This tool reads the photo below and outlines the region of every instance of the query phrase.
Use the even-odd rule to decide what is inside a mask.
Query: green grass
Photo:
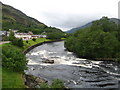
[[[2,67],[0,65],[0,90],[2,87]]]
[[[24,82],[22,77],[22,73],[14,72],[10,70],[4,69],[6,68],[2,68],[2,88],[25,88]]]
[[[27,44],[26,41],[23,41],[24,45],[24,50],[31,46],[36,44],[39,43],[46,41],[51,41],[49,39],[43,38],[37,38],[36,41],[30,40],[29,39]]]

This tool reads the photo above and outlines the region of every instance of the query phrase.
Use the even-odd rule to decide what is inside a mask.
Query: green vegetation
[[[24,45],[24,47],[23,45],[24,50],[31,46],[36,44],[39,43],[47,41],[50,41],[50,39],[42,38],[37,38],[36,41],[30,40],[23,41]]]
[[[64,84],[61,80],[57,79],[53,80],[53,81],[51,85],[49,85],[46,83],[42,83],[40,86],[40,88],[58,88],[62,89],[65,88]]]
[[[2,87],[5,88],[25,88],[24,81],[22,76],[23,74],[23,70],[26,69],[27,69],[26,66],[27,62],[25,57],[22,52],[26,49],[32,45],[42,42],[47,41],[49,41],[49,39],[41,38],[37,38],[35,42],[32,40],[23,41],[24,45],[23,47],[20,47],[12,45],[12,43],[4,44],[0,46],[1,49],[2,47],[2,58],[3,56],[2,60],[3,58],[2,63],[3,67],[2,72]]]
[[[9,29],[13,29],[17,30],[16,29],[20,31],[18,32],[23,32],[28,33],[26,32],[31,31],[35,34],[40,34],[44,32],[46,33],[50,33],[54,32],[63,33],[61,30],[53,27],[49,27],[35,19],[31,17],[29,17],[22,12],[8,5],[6,5],[2,4],[2,30],[8,31]]]
[[[64,37],[64,33],[54,32],[47,34],[47,38],[50,39],[55,40],[59,40]]]
[[[15,71],[20,72],[21,71],[23,71],[28,68],[26,67],[27,63],[26,58],[24,55],[21,50],[14,46],[9,44],[5,45],[3,45],[2,52],[2,66],[5,68]]]
[[[34,38],[31,40],[36,41],[36,39]]]
[[[120,53],[120,41],[118,39],[118,28],[116,24],[108,19],[107,17],[104,17],[99,20],[93,22],[92,26],[90,28],[86,28],[78,31],[72,35],[68,38],[67,39],[65,42],[65,47],[69,50],[75,52],[79,57],[88,58],[116,58],[118,62],[120,57],[119,55]]]
[[[14,32],[11,31],[9,37],[8,38],[11,42],[12,44],[19,47],[23,47],[23,40],[21,39],[19,39],[14,36]]]
[[[24,88],[24,82],[22,76],[23,71],[27,68],[26,67],[27,62],[25,57],[22,52],[29,47],[35,44],[40,43],[45,41],[49,41],[49,39],[42,38],[34,39],[35,40],[22,41],[22,39],[18,39],[14,37],[14,33],[11,32],[9,37],[6,36],[2,39],[6,40],[10,40],[11,42],[12,43],[2,45],[3,48],[2,53],[3,51],[2,55],[3,61],[2,60],[3,72],[3,88]],[[2,30],[8,31],[9,29],[18,30],[20,30],[17,32],[23,32],[28,33],[26,32],[31,31],[35,34],[46,34],[58,33],[62,35],[63,35],[63,32],[59,29],[53,27],[49,27],[33,18],[29,17],[20,11],[10,6],[2,4]]]
[[[22,73],[15,72],[4,68],[2,68],[2,87],[5,88],[25,88],[24,82],[22,77]]]

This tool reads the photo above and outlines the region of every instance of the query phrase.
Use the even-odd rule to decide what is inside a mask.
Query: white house
[[[46,38],[48,36],[44,35],[34,35],[30,32],[26,33],[15,33],[15,37],[18,38],[22,38],[24,40],[29,40],[35,38]]]
[[[28,40],[32,39],[31,35],[27,33],[15,33],[15,37],[20,39],[21,38],[24,40]]]

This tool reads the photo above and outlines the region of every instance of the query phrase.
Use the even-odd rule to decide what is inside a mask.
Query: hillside
[[[73,28],[67,31],[67,33],[73,33],[81,29],[83,29],[91,26],[93,22],[94,21],[90,22],[84,25],[79,27]],[[119,23],[120,25],[120,19],[114,18],[110,18],[110,21],[112,21],[116,23],[117,25]]]
[[[82,29],[77,31],[78,32],[73,33],[73,35],[72,36],[67,38],[65,42],[65,46],[67,49],[68,50],[75,53],[78,57],[83,58],[93,59],[98,60],[115,60],[120,61],[120,35],[119,31],[120,29],[119,29],[117,24],[118,24],[120,20],[112,18],[113,19],[109,19],[108,17],[103,17],[99,20],[97,20],[93,22],[92,23],[91,27]],[[114,23],[113,21],[114,19]]]
[[[18,32],[26,32],[31,31],[35,34],[41,33],[45,31],[45,32],[49,33],[50,32],[63,32],[59,29],[55,28],[46,26],[45,24],[40,22],[37,20],[33,18],[28,16],[19,10],[18,10],[13,7],[8,5],[2,4],[2,28],[3,26],[2,30],[16,29],[20,31]]]
[[[92,23],[93,22],[88,23],[84,25],[79,27],[73,28],[67,31],[67,33],[73,33],[78,30],[83,29],[87,27],[89,27],[93,24]]]

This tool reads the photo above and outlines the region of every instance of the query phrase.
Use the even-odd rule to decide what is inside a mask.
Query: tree
[[[14,38],[16,39],[12,40],[12,44],[15,45],[19,47],[23,47],[24,43],[23,45],[23,40],[22,39]]]
[[[10,31],[9,40],[12,41],[15,39],[14,32]]]
[[[63,37],[63,33],[56,32],[52,32],[52,33],[47,34],[47,38],[50,39],[57,40],[62,38]]]
[[[17,44],[17,46],[22,47],[23,47],[23,40],[22,39],[18,39]]]
[[[36,39],[34,38],[31,40],[36,41]]]

